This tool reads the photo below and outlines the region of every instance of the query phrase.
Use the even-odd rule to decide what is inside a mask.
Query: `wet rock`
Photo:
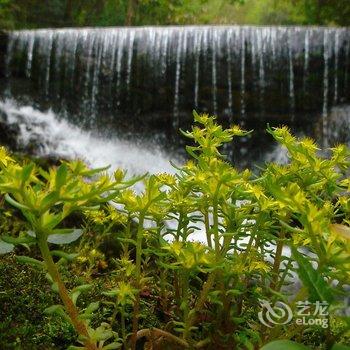
[[[19,135],[20,131],[19,126],[14,124],[8,124],[8,119],[6,114],[2,111],[0,111],[0,144],[7,147],[13,151],[17,151],[19,149],[18,140]]]
[[[0,31],[0,78],[6,77],[5,76],[5,56],[7,45],[7,38],[8,36],[6,32],[1,30]]]
[[[332,144],[337,143],[343,143],[350,144],[350,105],[345,105],[341,106],[335,107],[331,110],[329,117],[329,139]]]
[[[321,136],[319,141],[324,145],[329,146],[333,146],[340,143],[350,145],[350,105],[346,104],[334,107],[330,111],[327,116],[321,117],[316,124],[315,128],[316,134]],[[324,135],[323,129],[324,123],[326,127],[326,134]]]
[[[13,152],[20,152],[32,156],[45,155],[44,151],[47,146],[42,139],[42,135],[35,131],[45,127],[44,123],[37,123],[29,124],[27,120],[19,113],[7,112],[3,109],[0,109],[0,144],[5,146]],[[52,163],[57,163],[58,157],[51,155],[47,158],[53,158],[49,161]]]

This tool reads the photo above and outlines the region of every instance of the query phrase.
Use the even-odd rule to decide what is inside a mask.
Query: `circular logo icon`
[[[276,302],[273,306],[270,301],[264,300],[259,300],[262,310],[258,314],[259,319],[262,324],[272,329],[274,325],[281,325],[289,323],[293,319],[293,314],[291,308],[286,304],[280,301]]]

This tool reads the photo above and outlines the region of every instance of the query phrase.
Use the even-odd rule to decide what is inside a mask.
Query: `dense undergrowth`
[[[0,347],[6,349],[64,349],[70,345],[70,349],[242,349],[306,349],[302,346],[318,349],[349,349],[350,337],[349,307],[346,303],[350,281],[350,209],[349,150],[344,144],[331,149],[323,156],[311,139],[295,139],[286,127],[267,129],[272,137],[288,150],[290,161],[287,165],[268,164],[257,177],[249,171],[238,172],[220,153],[220,146],[248,133],[235,126],[225,130],[208,116],[195,114],[195,126],[184,134],[193,143],[186,148],[192,159],[177,170],[176,175],[159,174],[127,179],[124,171],[118,169],[111,178],[104,169],[91,170],[78,160],[45,169],[31,162],[17,162],[2,148],[0,152],[1,227],[2,239],[0,247],[3,254],[0,263],[0,286],[1,318]],[[302,306],[307,314],[301,323],[296,320]],[[143,181],[143,191],[135,193],[133,185]],[[206,243],[199,243],[193,237],[204,236]]]

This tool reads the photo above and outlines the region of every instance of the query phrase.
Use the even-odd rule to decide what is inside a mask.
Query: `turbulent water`
[[[110,165],[112,170],[119,168],[127,170],[130,175],[141,175],[147,172],[154,173],[166,172],[173,173],[175,169],[170,165],[170,160],[179,164],[181,160],[154,147],[150,148],[145,145],[141,146],[115,138],[111,139],[104,139],[101,135],[97,136],[90,132],[84,131],[59,117],[55,113],[51,111],[42,112],[30,106],[19,106],[14,100],[6,100],[0,103],[0,112],[4,112],[7,117],[7,123],[10,125],[15,125],[19,127],[19,138],[18,142],[25,148],[29,146],[33,143],[37,144],[36,153],[40,156],[52,156],[64,159],[81,159],[87,162],[91,166],[96,168]]]

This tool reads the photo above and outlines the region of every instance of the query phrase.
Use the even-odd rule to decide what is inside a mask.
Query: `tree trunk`
[[[65,14],[65,18],[64,18],[67,23],[71,24],[72,22],[72,16],[73,4],[73,0],[68,0],[66,1]]]
[[[133,25],[138,4],[138,0],[128,0],[128,3],[127,12],[125,25],[129,26]]]

